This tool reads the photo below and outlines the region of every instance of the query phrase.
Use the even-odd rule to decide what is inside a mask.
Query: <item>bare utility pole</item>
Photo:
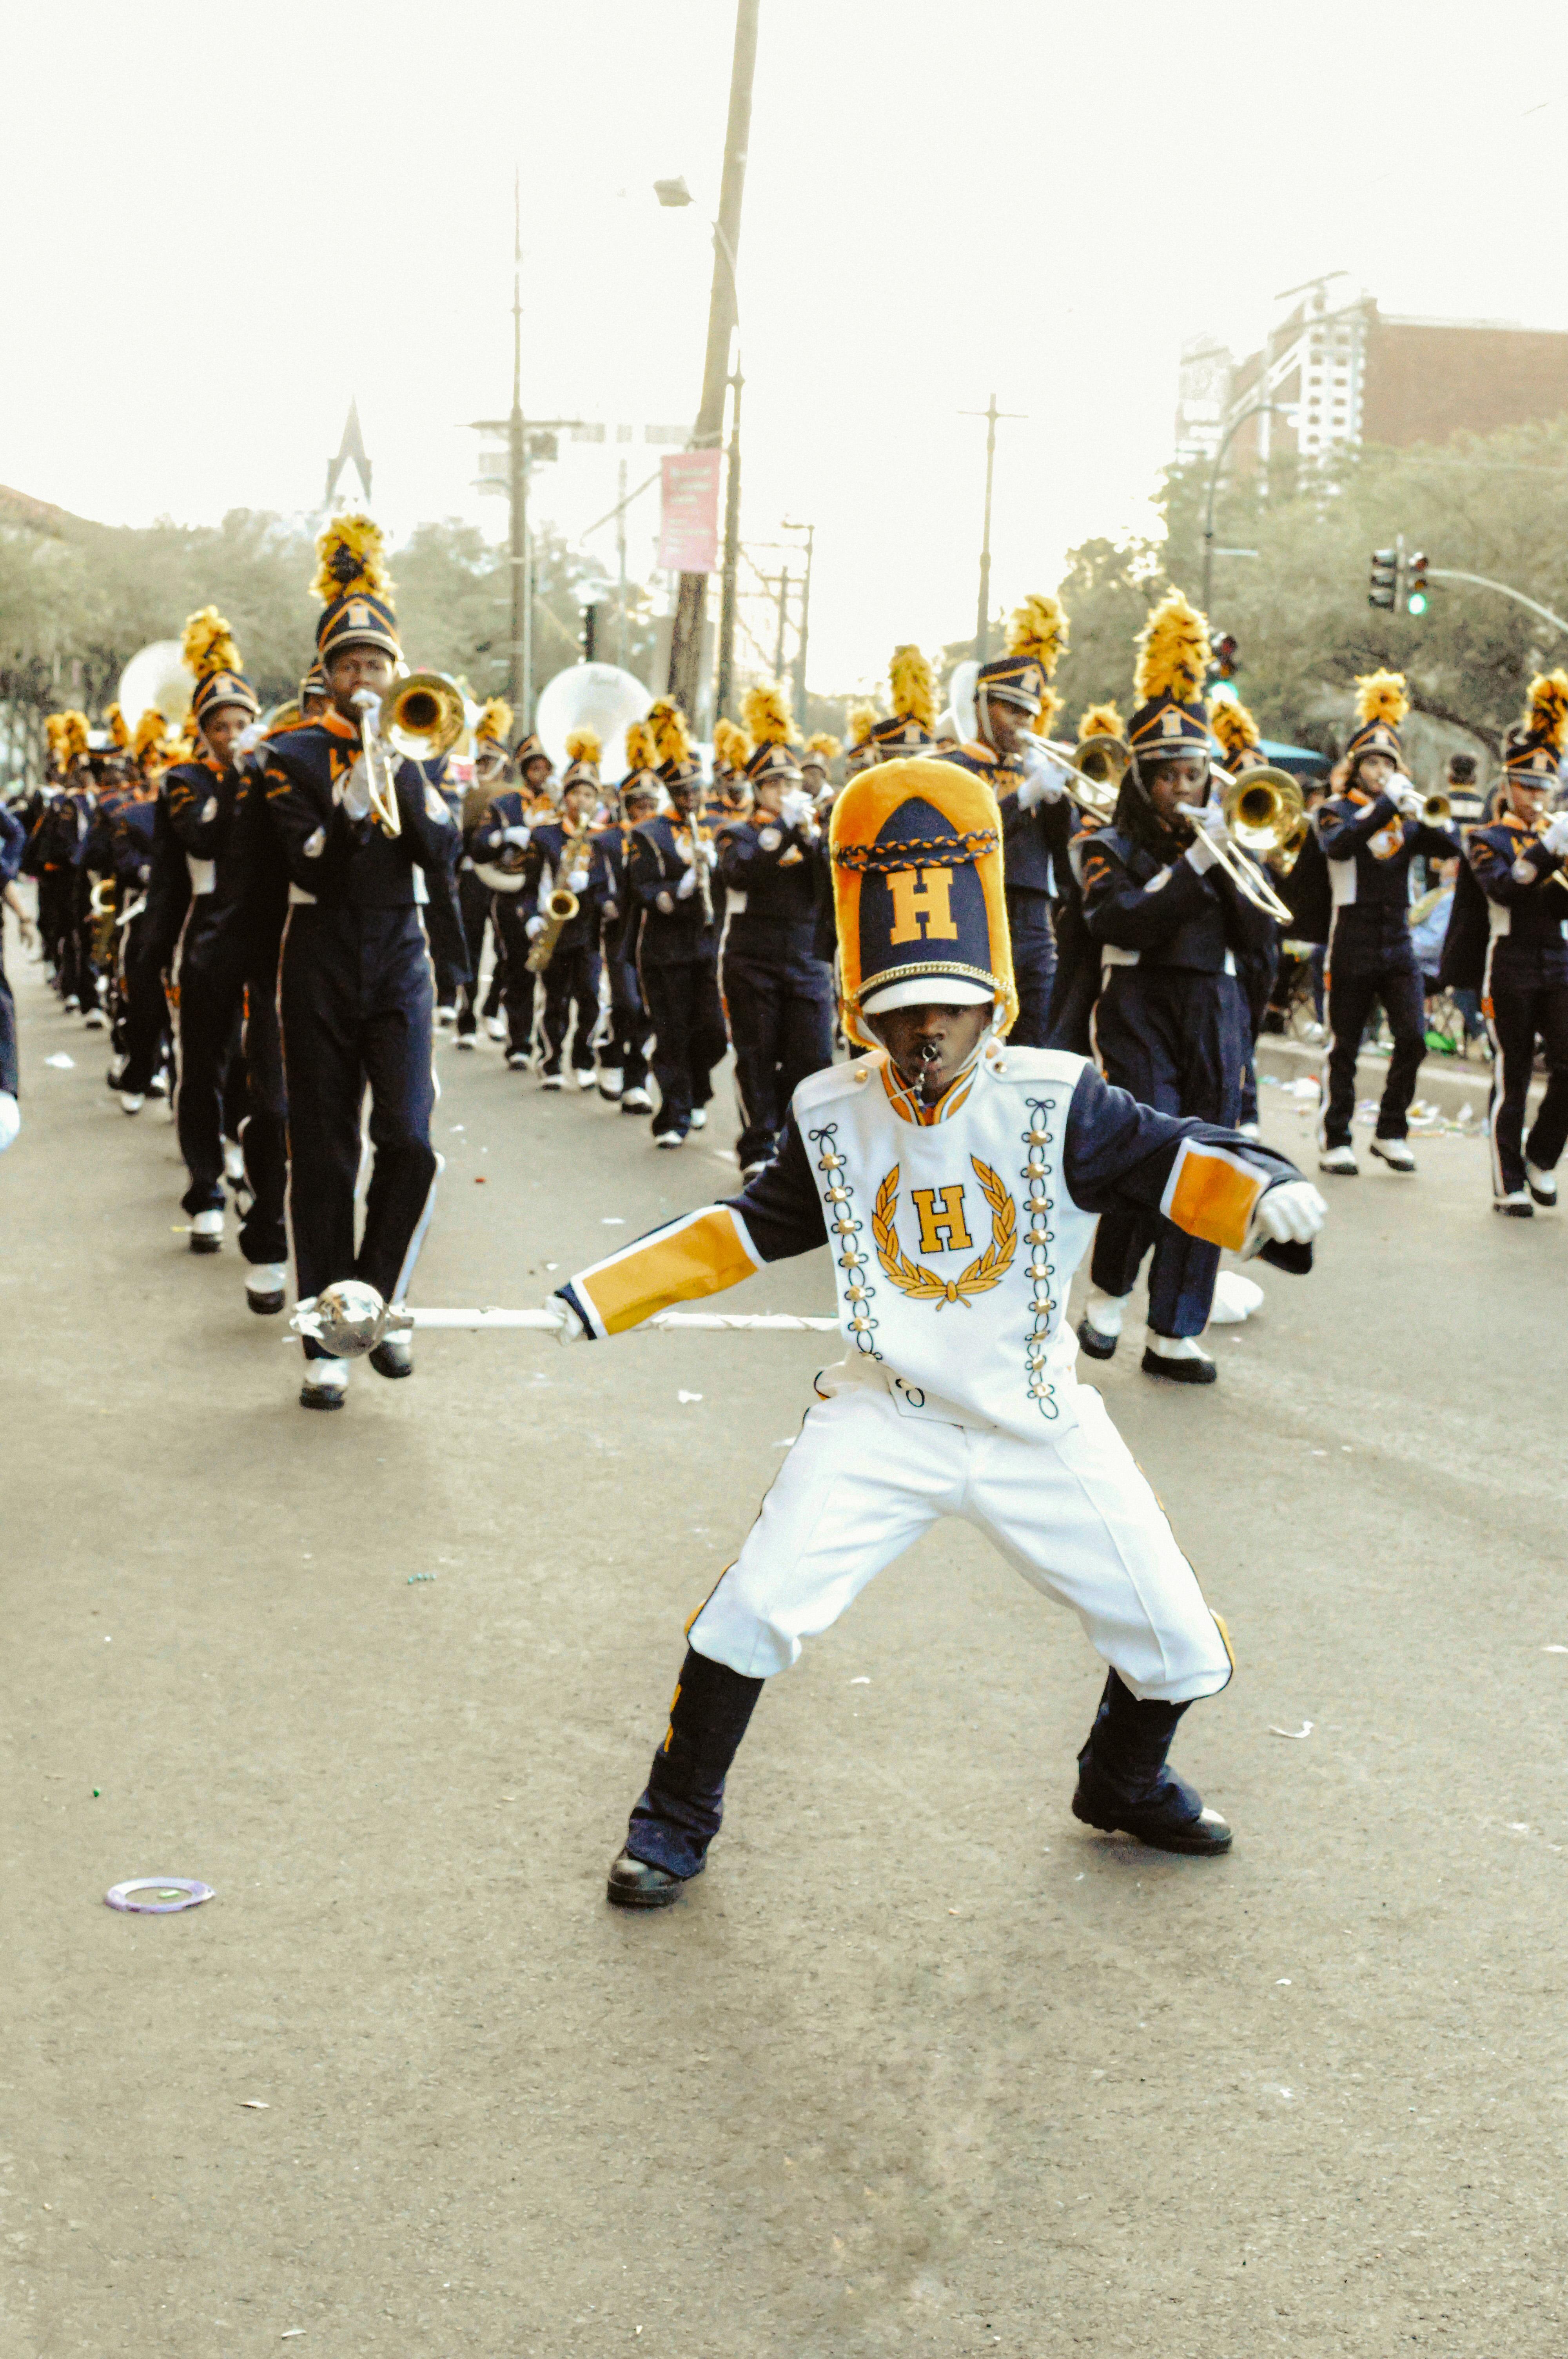
[[[815,524],[799,526],[785,519],[783,528],[793,531],[804,531],[806,537],[804,575],[802,580],[798,631],[793,681],[793,708],[797,723],[803,730],[806,724],[806,670],[809,628],[809,613],[815,533]]]
[[[514,381],[508,440],[509,450],[511,621],[509,701],[524,732],[531,724],[527,696],[532,676],[532,603],[528,592],[528,558],[526,506],[526,450],[521,398],[521,254],[520,170],[514,170]]]
[[[988,658],[989,625],[990,535],[997,422],[1001,419],[1021,419],[1025,414],[999,412],[993,391],[985,412],[964,412],[963,415],[983,416],[988,423],[983,531],[975,640],[976,658],[982,663]]]
[[[731,338],[739,323],[734,273],[739,246],[761,0],[737,0],[736,28],[719,209],[715,228],[715,255],[701,403],[693,437],[694,449],[716,449],[721,440]],[[695,715],[698,694],[707,581],[705,573],[681,575],[671,637],[669,691],[688,713]]]

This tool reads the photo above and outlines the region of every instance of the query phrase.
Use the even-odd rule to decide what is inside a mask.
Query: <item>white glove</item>
[[[1416,788],[1408,782],[1395,779],[1384,791],[1402,818],[1419,821],[1423,812],[1423,799]]]
[[[1564,812],[1552,821],[1541,839],[1544,849],[1555,857],[1560,857],[1568,853],[1568,812]]]
[[[203,805],[200,816],[200,824],[210,825],[218,816],[218,801],[215,795],[210,795]]]
[[[1266,1243],[1309,1243],[1324,1226],[1327,1207],[1317,1188],[1303,1180],[1275,1184],[1262,1194],[1254,1211],[1250,1230],[1242,1256],[1248,1259]]]
[[[557,1317],[556,1341],[562,1345],[587,1340],[587,1332],[577,1313],[557,1295],[553,1294],[546,1299],[543,1308]]]
[[[676,898],[682,901],[689,899],[695,893],[697,882],[697,869],[695,864],[686,871],[676,889]]]
[[[579,896],[587,889],[589,880],[589,871],[586,868],[579,868],[573,870],[566,878],[567,888]]]
[[[664,916],[673,916],[675,905],[673,897],[666,891],[661,891],[655,897],[655,906]]]
[[[338,800],[351,820],[361,821],[368,815],[370,809],[370,795],[368,777],[362,754],[357,759],[338,790]]]
[[[1211,803],[1190,809],[1187,813],[1194,830],[1194,837],[1184,854],[1189,864],[1201,875],[1217,862],[1218,844],[1227,833],[1223,811],[1219,805]]]
[[[1040,748],[1036,739],[1025,738],[1019,743],[1018,755],[1024,775],[1016,796],[1018,809],[1024,813],[1042,804],[1054,804],[1061,800],[1065,791],[1063,775]]]
[[[526,937],[529,940],[534,940],[544,929],[546,921],[542,915],[535,915],[526,921],[524,929]]]
[[[0,1092],[0,1154],[15,1142],[20,1128],[20,1115],[16,1097],[9,1092]]]
[[[530,830],[524,825],[512,825],[502,830],[500,842],[521,847],[526,847],[530,839]]]
[[[792,788],[782,799],[780,815],[789,826],[796,828],[804,827],[812,815],[814,806],[810,796],[802,788]]]

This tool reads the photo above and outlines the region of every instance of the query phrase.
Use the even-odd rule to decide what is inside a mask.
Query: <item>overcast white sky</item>
[[[1339,267],[1394,312],[1509,319],[1568,329],[1563,198],[1568,10],[1560,0],[1315,0],[1315,5],[1040,0],[764,0],[741,262],[747,397],[745,535],[765,541],[785,512],[817,524],[811,679],[825,691],[872,682],[897,639],[935,646],[973,628],[984,426],[957,413],[998,399],[1028,419],[1001,428],[994,539],[997,601],[1053,585],[1074,541],[1147,527],[1146,494],[1169,453],[1180,341],[1203,331],[1252,349],[1285,287]],[[215,520],[228,506],[309,509],[355,394],[376,472],[376,509],[395,536],[424,517],[467,515],[499,535],[504,504],[475,497],[472,418],[503,413],[510,397],[511,175],[521,162],[524,190],[524,405],[533,414],[680,422],[697,407],[711,255],[703,219],[656,206],[652,179],[683,171],[708,211],[717,207],[734,0],[447,0],[334,12],[297,0],[227,5],[60,0],[9,21],[0,217],[11,333],[0,388],[0,482],[106,521]],[[613,451],[539,476],[539,509],[579,529],[614,498]],[[631,568],[647,573],[656,494],[648,496]]]

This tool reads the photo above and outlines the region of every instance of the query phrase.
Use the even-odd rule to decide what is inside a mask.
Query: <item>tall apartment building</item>
[[[1568,412],[1568,332],[1534,330],[1510,322],[1422,319],[1384,314],[1371,296],[1336,299],[1325,279],[1306,288],[1259,352],[1234,364],[1211,338],[1183,347],[1177,413],[1177,452],[1212,454],[1227,428],[1257,404],[1271,404],[1238,427],[1230,448],[1242,465],[1287,452],[1319,462],[1342,447],[1441,442],[1460,432],[1483,433]]]

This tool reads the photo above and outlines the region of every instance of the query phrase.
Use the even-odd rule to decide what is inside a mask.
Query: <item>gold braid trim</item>
[[[1016,1253],[1016,1211],[1009,1190],[996,1170],[971,1156],[971,1165],[992,1215],[991,1244],[954,1280],[948,1280],[906,1256],[900,1244],[895,1227],[901,1169],[896,1164],[880,1185],[871,1224],[880,1260],[886,1276],[912,1299],[943,1305],[967,1301],[969,1297],[996,1288],[1006,1275]]]

